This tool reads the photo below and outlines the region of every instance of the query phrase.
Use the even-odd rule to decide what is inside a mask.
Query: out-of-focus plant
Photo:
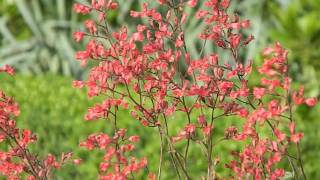
[[[270,1],[268,4],[268,8],[271,13],[269,30],[271,40],[277,39],[287,47],[290,51],[290,57],[292,60],[292,75],[295,80],[302,82],[308,87],[308,92],[313,95],[319,95],[320,79],[319,81],[320,73],[318,70],[320,67],[320,21],[319,23],[320,15],[320,0],[285,0],[283,1]]]
[[[83,72],[79,69],[77,64],[72,61],[74,49],[72,44],[68,37],[73,27],[76,23],[76,16],[69,12],[69,8],[71,7],[72,1],[60,0],[55,1],[37,0],[32,1],[20,0],[13,1],[5,0],[4,2],[6,9],[2,9],[3,15],[0,20],[0,32],[4,38],[2,41],[0,51],[0,65],[7,64],[13,65],[18,70],[25,73],[43,73],[45,72],[60,73],[67,75],[79,76]],[[12,10],[6,13],[7,9]]]

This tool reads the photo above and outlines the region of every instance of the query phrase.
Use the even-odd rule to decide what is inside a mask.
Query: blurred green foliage
[[[79,67],[78,63],[74,59],[74,50],[75,46],[71,40],[72,32],[74,27],[80,27],[77,23],[77,16],[72,13],[72,7],[73,1],[59,0],[55,1],[41,0],[34,0],[30,1],[24,0],[1,0],[2,2],[0,24],[0,33],[3,37],[0,44],[0,65],[7,64],[15,66],[19,71],[30,74],[31,73],[41,74],[46,72],[57,73],[67,75],[72,75],[76,77],[79,77],[83,71]]]

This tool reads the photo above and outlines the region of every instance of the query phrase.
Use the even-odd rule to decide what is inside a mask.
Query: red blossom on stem
[[[133,118],[138,120],[142,124],[142,128],[154,128],[159,132],[161,151],[161,155],[157,176],[160,180],[164,148],[166,148],[178,176],[191,179],[189,172],[189,155],[190,146],[201,145],[207,162],[207,174],[205,179],[215,179],[216,175],[214,168],[215,161],[212,153],[216,144],[228,141],[238,141],[244,145],[240,152],[233,153],[235,159],[225,166],[233,171],[238,179],[250,178],[259,179],[278,179],[284,176],[285,169],[279,169],[277,165],[287,159],[292,164],[293,159],[288,154],[289,146],[296,146],[299,150],[299,143],[304,134],[290,130],[290,135],[282,127],[288,127],[288,122],[293,123],[293,102],[297,105],[305,104],[309,106],[315,106],[317,98],[305,98],[303,88],[296,92],[290,89],[289,67],[287,58],[288,52],[278,43],[271,47],[266,48],[263,52],[264,62],[262,66],[257,69],[260,74],[260,83],[251,88],[247,78],[252,71],[252,63],[243,64],[239,52],[255,38],[251,35],[244,35],[243,30],[250,27],[250,21],[228,12],[230,0],[214,0],[200,1],[196,0],[178,1],[158,0],[159,5],[168,12],[163,13],[145,3],[140,10],[130,10],[130,18],[147,19],[146,23],[137,25],[133,32],[129,32],[127,27],[122,27],[117,30],[111,31],[110,24],[103,18],[96,21],[90,19],[85,21],[87,31],[86,36],[82,33],[75,34],[75,40],[79,41],[85,37],[89,39],[86,49],[77,53],[76,57],[84,65],[91,60],[98,62],[90,71],[89,76],[85,82],[77,81],[73,83],[74,87],[88,87],[88,97],[97,96],[107,97],[105,101],[90,108],[85,116],[86,120],[107,119],[114,124],[114,136],[110,137],[104,134],[95,134],[88,137],[87,141],[81,144],[90,150],[96,148],[104,150],[106,154],[104,160],[100,165],[101,179],[115,178],[126,179],[128,175],[146,167],[145,161],[132,160],[124,155],[124,151],[132,151],[135,147],[129,142],[135,142],[139,140],[138,136],[131,136],[127,139],[123,130],[119,130],[117,124],[117,113],[120,108],[129,109]],[[195,15],[197,20],[206,25],[199,37],[205,43],[210,41],[223,50],[230,53],[232,63],[223,60],[214,52],[191,54],[185,41],[188,36],[184,30],[187,21],[194,19],[183,11],[184,8],[196,8],[202,2],[205,9],[197,9]],[[222,139],[216,142],[213,138],[215,122],[228,116],[238,116],[242,121],[242,128],[233,126],[227,128]],[[184,121],[176,133],[169,132],[169,118],[177,113],[184,114]],[[107,14],[114,0],[109,0],[106,7],[104,1],[94,1],[88,9],[102,13]],[[301,156],[298,152],[297,158],[299,162],[294,169],[296,176],[300,174],[305,177]],[[270,133],[268,137],[262,136],[260,128],[268,129]],[[78,6],[77,13],[86,13],[85,6]],[[179,151],[176,147],[177,142],[184,145],[183,152]],[[181,64],[186,67],[186,73],[181,68]],[[111,163],[112,156],[116,158],[116,162]],[[152,174],[149,179],[154,179],[156,175]]]
[[[92,60],[98,63],[92,67],[87,81],[73,81],[73,87],[78,88],[88,87],[88,97],[99,96],[107,97],[104,101],[88,109],[85,119],[90,120],[106,119],[113,123],[112,136],[102,132],[90,134],[80,145],[91,151],[96,150],[105,153],[99,165],[99,178],[105,180],[115,179],[120,180],[135,178],[136,173],[147,170],[149,179],[161,179],[162,166],[165,151],[170,156],[171,162],[179,178],[191,179],[189,171],[191,167],[189,154],[190,146],[202,147],[207,165],[207,175],[202,178],[208,180],[220,178],[214,167],[219,163],[213,153],[215,146],[220,143],[235,141],[244,144],[239,152],[232,151],[233,160],[224,166],[234,172],[234,179],[268,179],[275,180],[284,177],[286,169],[279,168],[278,164],[287,160],[291,166],[295,178],[306,178],[300,152],[300,142],[303,137],[303,132],[297,132],[296,123],[293,117],[293,107],[304,104],[311,107],[316,105],[317,97],[305,98],[303,86],[297,91],[291,90],[289,73],[288,52],[278,43],[271,47],[265,48],[263,52],[264,62],[258,70],[261,76],[260,83],[253,87],[248,84],[248,77],[252,70],[252,63],[243,64],[238,52],[254,39],[252,35],[247,36],[241,31],[250,27],[250,22],[228,12],[230,0],[208,0],[203,3],[206,9],[197,9],[196,18],[207,26],[198,37],[204,41],[210,41],[229,53],[234,65],[221,59],[218,54],[212,53],[189,54],[185,40],[186,35],[183,29],[186,22],[193,19],[183,12],[184,6],[195,8],[201,2],[197,0],[177,1],[157,0],[162,7],[168,10],[164,15],[155,8],[150,8],[148,3],[144,3],[141,11],[130,11],[130,17],[148,19],[147,23],[137,25],[135,32],[128,32],[126,26],[112,32],[105,18],[109,11],[118,8],[118,2],[111,0],[92,0],[90,5],[76,3],[73,8],[76,13],[85,14],[97,12],[98,16],[97,20],[89,19],[84,22],[87,32],[74,32],[73,37],[76,42],[80,42],[84,37],[89,39],[86,49],[76,53],[76,58],[83,65]],[[30,153],[28,146],[38,140],[30,130],[17,128],[15,119],[20,113],[18,105],[11,97],[6,96],[4,92],[0,91],[0,142],[7,142],[7,151],[0,151],[0,173],[10,179],[18,179],[25,176],[27,180],[40,179],[49,179],[53,168],[58,169],[71,157],[73,153],[62,153],[60,161],[50,153],[43,160]],[[138,135],[127,136],[126,130],[118,127],[118,112],[120,108],[130,110],[132,117],[140,122],[143,128],[155,128],[160,136],[160,160],[157,174],[149,172],[147,158],[138,158],[131,155],[140,139]],[[237,116],[242,122],[242,127],[231,126],[226,129],[224,134],[217,142],[213,137],[218,135],[214,130],[215,122],[228,116]],[[183,114],[184,120],[176,133],[169,132],[170,117],[175,114]],[[0,71],[13,75],[14,69],[6,65]],[[289,155],[291,146],[296,148],[297,155]],[[74,164],[82,164],[82,159],[73,159]],[[178,142],[184,146],[183,152],[176,146]],[[267,135],[260,132],[262,128],[269,130]],[[181,63],[187,67],[185,72],[180,69]]]
[[[15,119],[20,113],[19,107],[12,97],[7,96],[4,92],[0,90],[0,142],[6,145],[6,150],[0,150],[0,171],[1,175],[5,176],[9,179],[16,180],[25,177],[29,180],[38,179],[47,179],[51,176],[52,168],[58,169],[69,159],[71,158],[72,153],[62,153],[60,160],[56,160],[55,156],[48,154],[46,158],[41,159],[36,155],[32,154],[29,149],[29,145],[37,142],[37,136],[27,129],[21,129],[16,126],[16,121]],[[2,68],[0,68],[0,72],[2,71],[7,73],[13,76],[14,70],[11,66],[6,65]]]

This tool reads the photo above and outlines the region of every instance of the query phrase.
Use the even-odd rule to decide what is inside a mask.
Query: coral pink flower
[[[133,142],[137,142],[141,139],[140,138],[139,136],[130,136],[128,139],[129,141]]]
[[[189,6],[191,7],[195,7],[197,5],[198,1],[199,0],[189,0],[188,3]]]
[[[0,72],[5,72],[9,74],[10,75],[14,75],[15,73],[15,69],[8,65],[4,65],[4,66],[0,68]]]
[[[254,97],[258,99],[260,99],[264,96],[266,92],[265,88],[262,88],[254,87],[253,92]]]
[[[73,35],[73,37],[76,42],[80,42],[83,38],[85,34],[84,32],[74,32]]]
[[[78,3],[77,3],[75,4],[74,4],[73,8],[76,13],[87,14],[91,12],[91,8],[82,4]]]
[[[317,98],[307,98],[305,101],[306,104],[311,107],[316,105],[317,103]]]
[[[97,30],[95,22],[92,20],[86,20],[85,25],[87,29],[88,29],[91,34],[97,33],[96,32]]]

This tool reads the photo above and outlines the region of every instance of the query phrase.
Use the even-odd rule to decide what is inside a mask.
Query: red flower
[[[110,163],[106,162],[102,162],[101,164],[100,162],[99,169],[102,173],[103,172],[108,171],[106,170],[110,167]]]
[[[14,67],[13,69],[12,67],[8,65],[4,65],[1,69],[0,67],[0,72],[5,72],[9,74],[10,75],[14,75],[15,73]]]
[[[125,25],[118,30],[114,28],[105,27],[103,21],[107,12],[119,5],[112,0],[91,0],[91,7],[77,5],[76,11],[80,13],[87,13],[91,11],[96,11],[98,21],[88,20],[84,23],[90,35],[88,43],[85,50],[77,53],[76,57],[84,64],[90,60],[94,60],[87,82],[77,81],[73,82],[74,87],[82,87],[86,85],[88,89],[88,96],[102,96],[106,99],[101,103],[89,108],[85,119],[90,120],[103,118],[114,123],[112,137],[102,133],[90,135],[81,145],[90,150],[99,149],[105,153],[99,168],[101,179],[125,179],[133,177],[135,173],[144,168],[148,169],[146,159],[138,159],[129,155],[135,148],[133,143],[139,141],[139,136],[126,136],[126,129],[122,129],[117,122],[121,120],[117,114],[118,110],[130,107],[133,118],[139,121],[143,126],[156,128],[164,139],[163,143],[177,142],[183,140],[187,140],[188,144],[197,143],[203,143],[201,146],[206,153],[213,151],[209,135],[213,135],[213,125],[217,125],[219,121],[227,116],[241,116],[243,121],[242,129],[231,126],[227,128],[221,140],[237,141],[246,144],[239,152],[233,153],[234,159],[227,167],[234,171],[237,179],[260,179],[264,178],[277,179],[283,176],[284,171],[276,168],[286,150],[302,139],[303,133],[295,133],[295,123],[289,124],[290,134],[286,134],[279,128],[288,125],[289,121],[283,120],[291,110],[289,105],[290,79],[288,75],[288,52],[278,43],[264,50],[264,63],[258,70],[261,78],[256,87],[249,86],[248,77],[252,70],[252,63],[245,64],[241,63],[239,53],[241,49],[253,40],[253,35],[243,35],[243,30],[250,26],[250,22],[228,12],[230,0],[208,0],[203,3],[207,10],[199,9],[195,14],[205,28],[199,37],[207,42],[214,43],[223,50],[229,52],[237,62],[233,65],[223,62],[229,59],[220,59],[218,54],[207,52],[207,48],[202,49],[200,54],[191,54],[185,42],[184,26],[188,16],[183,10],[184,4],[195,8],[198,4],[198,0],[178,1],[173,4],[168,1],[158,0],[162,8],[168,9],[167,15],[160,13],[157,8],[149,8],[148,3],[144,3],[140,11],[130,11],[130,16],[136,18],[142,23],[136,27],[136,31],[129,31]],[[175,136],[171,136],[170,128],[167,128],[167,121],[176,114],[184,114],[189,117],[179,125],[187,124]],[[317,98],[305,99],[302,88],[297,92],[292,93],[292,101],[296,104],[306,104],[311,107],[317,103]],[[185,148],[185,152],[180,154],[173,144],[162,144],[162,148],[168,148],[174,159],[187,161],[189,147]],[[81,41],[86,34],[78,32],[73,35],[77,42]],[[271,129],[271,133],[261,134],[260,129]],[[25,141],[29,142],[31,138],[26,132]],[[207,112],[212,115],[206,119]],[[154,174],[150,176],[151,180],[155,178]],[[220,139],[214,135],[215,141]],[[8,112],[13,113],[8,106]],[[268,94],[268,98],[263,98]],[[209,126],[207,120],[211,122]]]
[[[73,8],[76,13],[87,14],[91,12],[91,8],[82,4],[78,3],[77,3],[75,4],[74,4]]]
[[[257,99],[261,99],[265,94],[266,92],[265,88],[262,88],[254,87],[253,93],[255,98]]]
[[[274,132],[276,136],[279,141],[284,141],[286,137],[287,136],[278,129],[274,129]]]
[[[236,48],[237,48],[240,43],[241,39],[241,36],[239,35],[233,35],[228,39],[230,39],[230,43],[231,47],[235,49]]]
[[[290,138],[290,141],[296,143],[298,143],[304,136],[304,134],[302,133],[294,133],[296,134],[292,134]]]
[[[113,0],[109,0],[109,1],[106,7],[111,9],[114,10],[118,8],[118,3],[114,2],[111,1]]]
[[[193,124],[188,124],[187,126],[186,124],[185,131],[190,134],[194,132],[195,132],[196,128],[197,127]]]
[[[133,17],[137,18],[138,17],[142,14],[136,11],[131,10],[130,12],[130,16]]]
[[[271,180],[275,180],[280,179],[285,176],[285,172],[284,169],[276,169],[271,175]]]
[[[224,9],[225,7],[225,9],[229,7],[229,2],[230,4],[229,0],[222,0],[220,4]]]
[[[191,7],[195,7],[197,5],[198,1],[199,0],[189,0],[188,3],[189,6]]]
[[[198,123],[202,126],[206,126],[207,124],[207,122],[204,115],[200,115],[202,116],[199,116],[197,120],[198,120]]]
[[[76,59],[81,61],[81,66],[82,66],[86,65],[88,59],[90,58],[90,54],[86,51],[80,51],[76,53]]]
[[[85,23],[86,28],[88,29],[91,34],[95,34],[97,30],[95,23],[93,20],[86,20]]]
[[[75,80],[74,82],[73,80],[73,87],[76,88],[83,88],[85,84],[84,83],[83,81],[79,81]]]
[[[83,38],[85,34],[84,32],[74,32],[73,35],[73,37],[76,42],[80,42]]]
[[[79,165],[82,161],[82,159],[74,159],[73,162],[74,164]]]
[[[197,18],[199,19],[202,18],[208,14],[209,14],[209,12],[204,10],[199,10],[198,12],[197,10],[196,17]]]
[[[140,138],[139,136],[130,136],[128,139],[129,141],[133,142],[137,142],[141,139]]]
[[[206,136],[209,136],[213,128],[212,126],[206,126],[201,129],[203,134]]]
[[[317,103],[317,98],[307,98],[305,101],[306,104],[311,107],[316,105]]]
[[[296,143],[298,143],[303,137],[304,136],[303,133],[296,133],[295,130],[295,123],[293,122],[292,121],[289,125],[289,129],[291,134],[290,141]]]

